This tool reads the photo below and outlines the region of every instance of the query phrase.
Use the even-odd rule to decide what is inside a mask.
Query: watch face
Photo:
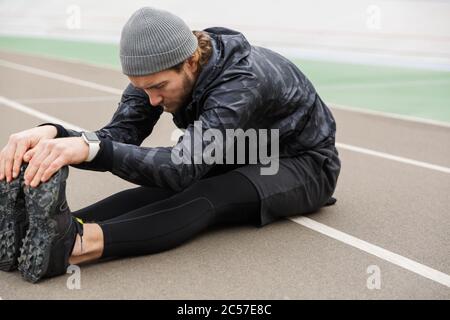
[[[84,132],[85,137],[86,137],[89,142],[98,142],[99,140],[96,134],[92,132]]]

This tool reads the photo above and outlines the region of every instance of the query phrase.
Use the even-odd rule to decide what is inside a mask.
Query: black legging
[[[153,187],[139,187],[120,192],[96,203],[72,213],[86,222],[97,222],[101,227],[104,234],[104,246],[103,257],[123,256],[156,253],[178,246],[209,226],[225,223],[256,223],[259,218],[259,196],[253,184],[241,173],[233,171],[200,180],[179,193],[165,189]]]

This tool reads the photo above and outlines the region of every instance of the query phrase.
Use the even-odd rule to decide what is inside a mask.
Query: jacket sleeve
[[[168,188],[175,191],[179,191],[187,187],[207,173],[216,163],[202,159],[202,151],[208,147],[209,150],[220,150],[222,155],[226,156],[227,146],[223,139],[202,139],[204,132],[209,129],[215,129],[221,132],[222,137],[226,138],[226,130],[239,128],[244,129],[253,111],[261,101],[260,94],[257,87],[243,86],[239,78],[235,78],[232,83],[211,92],[202,105],[202,111],[197,122],[187,127],[185,132],[174,147],[166,147],[146,148],[115,141],[106,141],[105,148],[110,155],[112,160],[105,164],[113,174],[133,183],[141,185]],[[209,158],[214,160],[214,156]]]
[[[101,157],[106,158],[112,156],[106,152],[102,152],[106,141],[114,141],[131,145],[140,145],[145,138],[151,134],[154,126],[159,119],[163,111],[162,107],[155,107],[150,104],[147,94],[143,91],[134,87],[131,83],[123,92],[118,108],[114,114],[111,121],[105,126],[95,132],[101,141],[101,150],[92,162],[86,162],[72,166],[82,169],[101,171],[107,171],[107,168],[102,164],[106,161]],[[81,132],[66,128],[60,125],[51,123],[47,123],[39,125],[54,125],[57,129],[57,134],[56,138],[81,136]]]

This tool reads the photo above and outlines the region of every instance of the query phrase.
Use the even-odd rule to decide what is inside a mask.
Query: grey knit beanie
[[[197,38],[182,19],[169,12],[149,7],[143,7],[136,11],[129,19],[122,30],[120,42],[120,57],[123,74],[131,76],[142,76],[158,72],[173,67],[193,55],[198,45]]]

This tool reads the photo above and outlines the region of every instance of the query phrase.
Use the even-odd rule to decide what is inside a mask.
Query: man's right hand
[[[40,140],[47,139],[52,139],[56,137],[57,133],[56,127],[51,125],[38,127],[12,134],[9,138],[7,145],[0,151],[0,180],[6,179],[8,183],[14,179],[19,175],[19,171],[23,161],[27,162],[31,159],[23,159],[24,154],[30,149],[37,145]]]

